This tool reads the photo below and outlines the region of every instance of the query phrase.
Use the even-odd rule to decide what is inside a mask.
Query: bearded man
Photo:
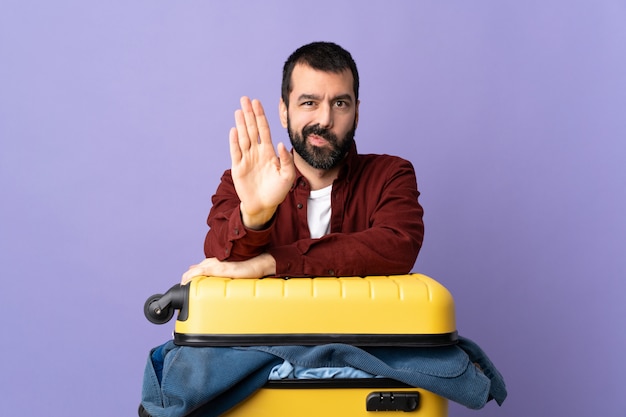
[[[419,194],[414,169],[410,162],[395,156],[358,154],[354,138],[359,118],[359,78],[356,65],[350,53],[338,45],[328,42],[315,42],[298,48],[284,64],[279,112],[281,123],[287,130],[293,148],[291,152],[280,142],[275,150],[263,107],[259,101],[243,97],[229,136],[232,167],[224,173],[212,201],[213,205],[208,217],[209,230],[204,245],[206,259],[183,273],[182,284],[200,275],[236,278],[388,275],[410,273],[423,241],[423,211],[418,201]]]

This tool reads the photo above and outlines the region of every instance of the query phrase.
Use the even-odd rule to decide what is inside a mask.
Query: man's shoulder
[[[358,177],[366,181],[384,181],[389,178],[408,175],[409,176],[415,176],[415,172],[411,162],[401,157],[387,154],[355,154],[349,163],[347,174],[348,178]]]
[[[384,154],[380,154],[370,153],[368,154],[357,154],[357,158],[361,160],[380,161],[388,161],[409,162],[406,159],[396,155]]]
[[[413,169],[412,163],[406,159],[399,156],[386,154],[358,154],[355,159],[357,164],[363,169],[385,167],[396,169],[403,166]]]

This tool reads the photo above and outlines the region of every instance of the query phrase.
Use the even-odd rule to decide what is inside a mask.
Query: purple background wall
[[[362,74],[361,122],[357,134],[360,152],[386,152],[404,156],[415,164],[426,214],[426,239],[415,270],[436,277],[455,294],[459,332],[479,342],[503,372],[511,394],[501,409],[490,402],[480,416],[624,416],[626,405],[623,389],[625,334],[626,149],[626,4],[622,1],[480,1],[312,2],[104,1],[100,2],[4,0],[0,14],[0,269],[3,305],[0,392],[2,415],[133,416],[139,401],[142,373],[148,349],[170,338],[172,326],[153,326],[143,318],[142,307],[147,295],[167,289],[191,263],[201,259],[206,214],[220,174],[228,165],[227,135],[240,95],[256,96],[266,104],[276,140],[287,140],[276,115],[282,62],[298,45],[315,40],[334,40],[352,51]],[[480,415],[453,404],[451,416]]]

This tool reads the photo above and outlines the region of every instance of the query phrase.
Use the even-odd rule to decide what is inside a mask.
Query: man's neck
[[[301,158],[298,154],[294,152],[294,162],[297,168],[307,180],[312,190],[318,190],[326,187],[332,184],[337,177],[342,166],[343,162],[336,167],[327,170],[314,168]]]

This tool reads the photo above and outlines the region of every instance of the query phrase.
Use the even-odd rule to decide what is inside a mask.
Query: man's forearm
[[[385,228],[369,229],[365,231],[347,234],[338,233],[328,235],[319,239],[307,239],[299,241],[294,244],[271,248],[267,250],[275,259],[275,276],[355,276],[403,274],[411,272],[422,244],[423,230],[421,222],[413,227],[411,231],[395,232]]]

